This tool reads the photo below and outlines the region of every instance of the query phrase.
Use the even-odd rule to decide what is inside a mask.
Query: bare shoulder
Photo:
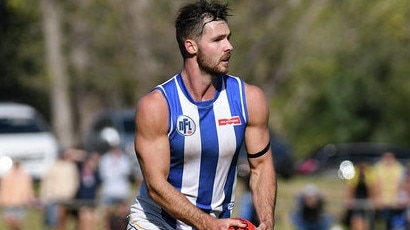
[[[260,87],[246,83],[245,82],[245,87],[246,97],[248,108],[248,112],[251,114],[255,112],[259,113],[262,112],[268,112],[268,108],[266,98],[264,94],[264,93]]]
[[[147,125],[151,126],[166,123],[167,119],[168,109],[167,103],[162,93],[158,90],[153,90],[153,91],[142,97],[138,102],[136,110],[136,123],[141,126]]]
[[[166,105],[166,103],[165,99],[162,94],[159,90],[153,90],[144,96],[138,101],[137,108],[139,110],[145,111],[146,110],[150,110],[161,109],[161,106]]]

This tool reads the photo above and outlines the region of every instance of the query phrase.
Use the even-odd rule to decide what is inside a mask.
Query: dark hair
[[[184,41],[189,38],[195,39],[199,38],[202,34],[204,26],[208,23],[214,21],[222,20],[227,21],[227,17],[231,15],[228,14],[229,9],[227,4],[222,4],[215,1],[208,2],[207,0],[201,0],[195,3],[189,4],[182,7],[179,11],[178,17],[175,22],[176,33],[176,37],[179,47],[181,53],[184,58],[188,56],[187,52],[184,45]]]

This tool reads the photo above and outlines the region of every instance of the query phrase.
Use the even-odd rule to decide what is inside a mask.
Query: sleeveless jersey
[[[220,77],[215,97],[211,100],[198,102],[193,100],[183,83],[182,76],[179,74],[155,88],[162,92],[168,104],[169,114],[168,132],[170,143],[171,158],[168,182],[186,196],[188,200],[202,210],[218,218],[226,218],[231,216],[234,203],[234,190],[236,182],[236,168],[239,151],[243,141],[248,118],[243,81],[236,77],[225,75]],[[169,215],[163,210],[161,214],[167,223],[176,229],[191,229]],[[147,200],[146,188],[143,183],[140,195],[145,194]]]

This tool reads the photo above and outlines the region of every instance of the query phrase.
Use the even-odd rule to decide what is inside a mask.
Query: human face
[[[226,74],[228,71],[229,61],[233,48],[229,40],[230,38],[230,30],[226,21],[220,20],[210,22],[205,25],[202,37],[200,38],[197,56],[197,61],[200,69],[205,72],[214,75]]]

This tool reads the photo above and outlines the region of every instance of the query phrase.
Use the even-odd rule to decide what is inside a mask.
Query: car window
[[[27,133],[33,133],[44,132],[49,131],[47,127],[41,119],[37,117],[37,119],[31,118],[16,118],[8,117],[6,118],[0,118],[0,133],[2,134],[6,134]]]
[[[101,117],[95,124],[94,128],[94,132],[98,132],[97,133],[104,129],[104,128],[109,127],[113,127],[114,125],[111,119],[108,118],[110,117]]]
[[[135,130],[135,128],[134,119],[132,118],[130,119],[124,119],[123,123],[124,131],[129,134],[134,134]]]

